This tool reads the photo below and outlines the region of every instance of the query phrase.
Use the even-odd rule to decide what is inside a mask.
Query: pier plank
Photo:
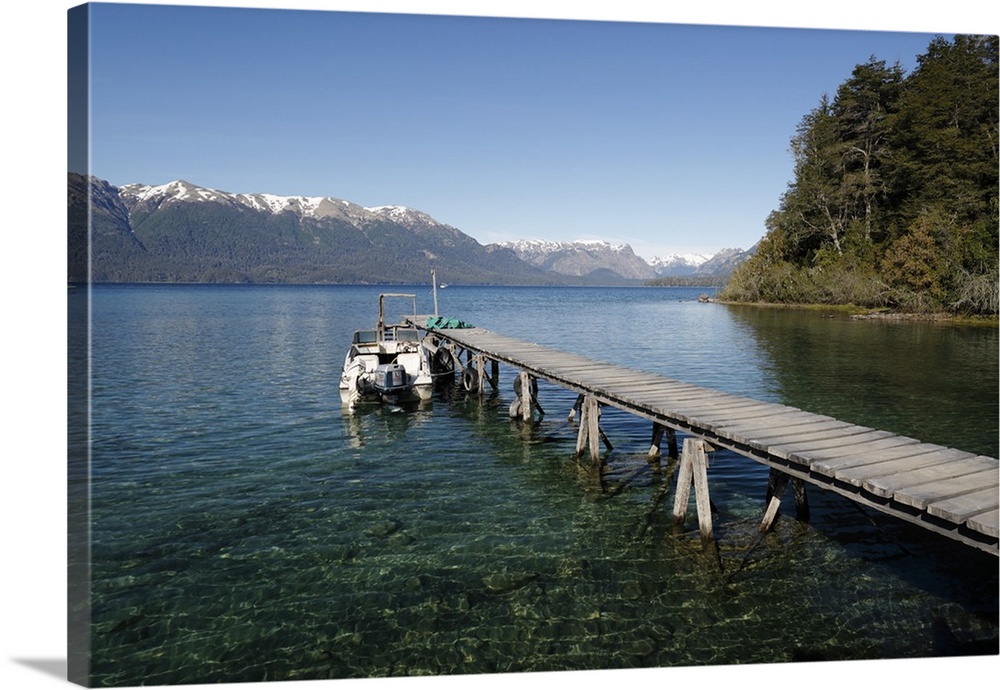
[[[833,457],[816,458],[811,466],[817,472],[843,479],[856,472],[864,477],[873,466],[902,457],[911,458],[911,466],[916,465],[922,466],[921,458],[923,454],[931,452],[933,447],[908,437],[896,436],[888,439],[877,445],[857,450],[861,451]]]
[[[898,467],[888,467],[889,473],[863,477],[863,487],[872,494],[883,497],[891,497],[897,491],[931,482],[937,482],[956,477],[997,468],[998,463],[988,458],[974,456],[970,453],[953,449],[941,449],[931,454],[923,456],[925,460],[938,460],[938,463],[914,468],[908,462]]]
[[[451,341],[457,347],[518,368],[533,376],[588,396],[592,404],[608,404],[652,420],[655,424],[707,439],[777,469],[801,466],[807,480],[847,496],[878,509],[1000,556],[998,533],[998,460],[843,421],[778,403],[757,400],[673,379],[658,373],[624,367],[480,328],[454,329],[427,329],[427,317],[415,317],[414,325]],[[929,517],[984,536],[974,540],[960,529],[942,530]]]
[[[958,495],[932,503],[928,507],[928,513],[958,523],[963,523],[973,516],[992,510],[1000,509],[1000,497],[995,487]]]
[[[875,452],[853,462],[845,461],[838,467],[833,467],[830,461],[819,461],[818,465],[825,465],[828,469],[832,469],[835,477],[850,484],[861,487],[874,478],[897,474],[901,472],[911,476],[917,471],[926,468],[937,468],[951,463],[947,456],[939,452],[939,447],[922,444],[905,444]]]
[[[890,432],[878,430],[867,430],[863,427],[858,427],[853,431],[847,432],[840,444],[834,440],[819,441],[815,443],[801,444],[798,448],[792,447],[781,450],[789,453],[789,459],[811,466],[823,460],[830,460],[847,456],[852,456],[905,444],[918,443],[915,439],[901,437]],[[768,452],[775,452],[773,446]]]
[[[977,493],[985,489],[992,490],[996,494],[998,474],[995,470],[986,470],[979,472],[953,477],[934,482],[926,483],[901,489],[894,493],[893,498],[900,503],[924,510],[928,510],[930,505],[945,500],[971,493]]]
[[[846,423],[839,423],[835,420],[828,422],[814,423],[788,427],[780,431],[756,428],[753,432],[742,432],[737,429],[730,429],[729,433],[749,446],[766,451],[772,446],[804,442],[820,441],[830,439],[844,439],[856,426]]]
[[[972,529],[985,535],[992,537],[1000,537],[1000,510],[995,509],[972,516],[968,519],[966,524]]]

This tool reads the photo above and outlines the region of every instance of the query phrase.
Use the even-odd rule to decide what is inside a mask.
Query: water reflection
[[[784,404],[935,443],[996,457],[998,452],[998,336],[996,328],[946,325],[924,322],[877,322],[803,310],[729,306],[730,315],[753,337],[766,360],[762,363],[775,396]]]

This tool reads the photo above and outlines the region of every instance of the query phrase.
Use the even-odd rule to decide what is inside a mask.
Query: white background
[[[65,367],[66,11],[77,3],[37,0],[5,3],[0,24],[3,73],[1,110],[4,138],[2,162],[3,241],[3,412],[3,490],[2,595],[3,653],[0,662],[0,687],[24,690],[65,686],[66,635],[65,422]],[[670,22],[687,23],[997,34],[997,10],[981,0],[913,4],[852,0],[829,3],[824,11],[806,3],[763,0],[752,3],[701,1],[679,8],[642,0],[556,2],[551,0],[497,2],[304,0],[261,2],[164,2],[157,4],[189,4]],[[686,687],[732,682],[751,688],[795,683],[807,688],[841,688],[852,683],[919,688],[974,683],[999,676],[1000,656],[962,659],[828,663],[497,676],[272,683],[261,687],[282,688],[500,688],[515,682],[535,689],[566,682],[583,689],[626,684],[635,688]],[[212,688],[246,688],[254,685],[223,684]]]

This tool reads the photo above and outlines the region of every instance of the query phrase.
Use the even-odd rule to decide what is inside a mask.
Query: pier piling
[[[454,345],[453,353],[465,352],[468,364],[464,367],[456,356],[455,363],[481,391],[485,379],[495,381],[500,361],[519,370],[510,416],[530,423],[534,409],[545,415],[537,399],[538,377],[578,395],[568,420],[580,414],[576,451],[577,460],[587,451],[594,469],[602,470],[601,443],[610,451],[613,447],[599,425],[601,406],[608,405],[652,422],[651,440],[646,455],[652,461],[659,457],[665,433],[670,457],[679,460],[678,495],[674,513],[682,519],[694,484],[702,536],[712,540],[711,505],[708,495],[707,466],[708,443],[769,467],[772,479],[761,529],[767,531],[776,517],[782,493],[791,480],[799,520],[809,519],[806,482],[967,545],[1000,556],[1000,531],[997,494],[998,460],[873,429],[777,403],[751,399],[512,338],[480,328],[427,328],[427,319],[414,316],[412,324]],[[678,454],[676,431],[686,434],[683,452]],[[486,376],[486,359],[492,366],[491,376]]]
[[[707,453],[713,449],[701,439],[687,438],[684,442],[680,458],[673,514],[676,525],[682,525],[685,519],[692,485],[694,486],[699,529],[702,539],[707,542],[714,540],[707,472],[708,466]]]

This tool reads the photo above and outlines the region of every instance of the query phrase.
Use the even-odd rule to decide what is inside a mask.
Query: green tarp
[[[467,323],[457,318],[451,317],[435,316],[428,319],[426,327],[430,329],[450,329],[475,328],[472,324]]]

